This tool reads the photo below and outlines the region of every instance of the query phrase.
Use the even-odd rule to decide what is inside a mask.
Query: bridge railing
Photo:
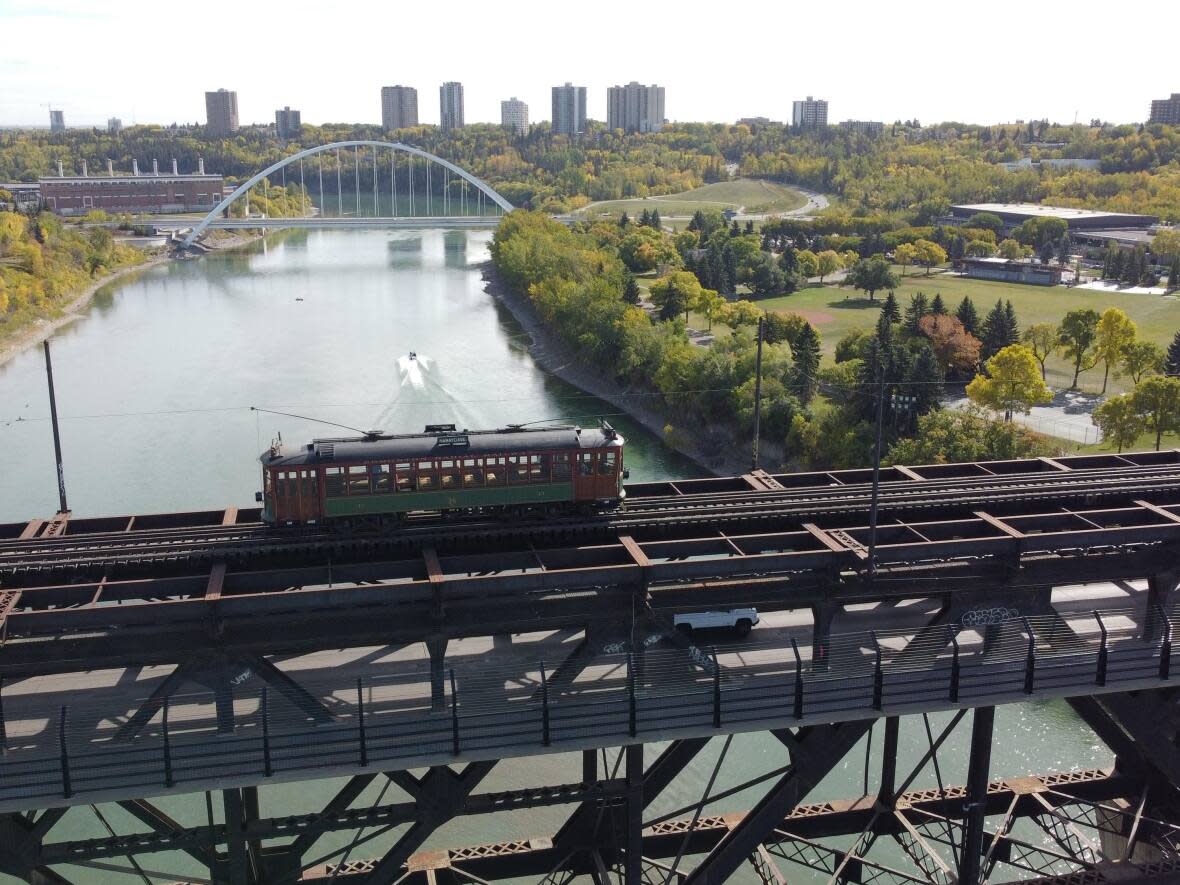
[[[495,758],[721,731],[731,732],[943,708],[1175,684],[1179,679],[1170,657],[1176,617],[1144,609],[1106,609],[1082,615],[1004,618],[971,626],[943,625],[917,629],[833,634],[829,643],[814,649],[789,640],[726,646],[715,668],[699,667],[684,651],[653,648],[643,653],[593,657],[572,678],[549,663],[525,661],[510,667],[456,666],[432,694],[429,669],[386,663],[354,686],[313,680],[302,684],[331,710],[333,718],[319,725],[272,689],[239,691],[218,722],[216,697],[205,690],[177,695],[134,739],[116,736],[127,711],[80,704],[61,708],[56,717],[21,717],[28,696],[4,697],[5,753],[0,760],[0,808],[23,808],[195,788],[209,781],[255,783],[289,774],[305,778],[361,769],[389,770],[445,763],[455,758]]]

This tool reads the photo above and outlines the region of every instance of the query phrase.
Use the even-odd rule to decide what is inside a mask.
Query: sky
[[[634,81],[665,86],[669,120],[730,122],[749,115],[789,121],[792,100],[811,95],[829,100],[829,123],[846,119],[990,122],[1022,120],[1142,122],[1152,100],[1180,90],[1180,72],[1170,40],[1180,25],[1180,1],[1142,0],[1131,5],[1140,34],[1129,38],[1121,16],[1114,46],[1098,46],[1112,7],[1092,0],[993,0],[987,4],[861,0],[816,4],[774,0],[747,0],[736,5],[600,0],[594,4],[528,0],[431,3],[356,1],[343,3],[204,0],[199,3],[138,4],[104,0],[0,0],[0,126],[47,126],[49,105],[64,111],[67,126],[102,126],[113,115],[127,123],[205,123],[204,92],[222,87],[238,91],[240,123],[273,122],[276,107],[300,108],[305,123],[380,122],[380,86],[400,84],[418,87],[420,122],[438,122],[438,84],[449,79],[464,83],[467,122],[499,121],[499,101],[515,96],[527,102],[531,121],[550,119],[550,87],[568,81],[588,87],[588,116],[605,119],[607,86]]]

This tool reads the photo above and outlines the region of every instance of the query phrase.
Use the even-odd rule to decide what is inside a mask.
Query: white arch
[[[441,165],[473,184],[506,212],[512,211],[515,207],[487,184],[449,161],[423,150],[398,142],[387,142],[368,140],[350,140],[320,145],[305,149],[270,166],[253,176],[228,195],[198,223],[184,240],[184,246],[190,246],[220,214],[253,186],[277,171],[303,158],[327,151],[343,148],[362,147],[385,148],[421,157]]]

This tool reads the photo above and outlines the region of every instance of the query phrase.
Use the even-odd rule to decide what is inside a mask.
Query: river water
[[[102,289],[85,318],[55,334],[52,345],[69,506],[79,516],[252,505],[258,482],[257,455],[276,433],[293,442],[346,431],[249,407],[313,417],[359,428],[405,431],[444,421],[475,428],[561,417],[590,421],[606,416],[627,436],[627,457],[633,481],[701,474],[699,469],[604,402],[580,393],[536,365],[526,351],[526,337],[510,314],[484,292],[479,265],[487,259],[488,232],[424,230],[289,232],[232,252],[154,267]],[[38,347],[0,367],[0,523],[50,515],[58,508],[43,361]],[[1110,754],[1062,703],[1029,703],[1000,709],[992,761],[993,777],[1109,764]],[[472,844],[552,832],[569,812],[560,808],[456,820],[427,844]],[[734,737],[712,793],[786,765],[786,749],[764,734]],[[483,784],[488,790],[579,779],[580,759],[556,755],[500,765]],[[262,790],[263,815],[309,812],[329,798],[340,782],[329,780]],[[719,739],[651,810],[653,817],[699,800],[723,748]],[[941,755],[942,771],[926,770],[913,782],[915,788],[964,782],[967,729],[961,728]],[[864,744],[812,794],[811,801],[859,795],[863,786]],[[68,813],[50,837],[105,837],[105,825],[84,807]],[[184,857],[157,854],[142,864],[161,881],[204,872]],[[901,779],[928,746],[921,719],[903,722]],[[199,824],[206,818],[203,796],[177,796],[160,801],[182,823]],[[142,882],[140,875],[71,867],[62,871],[74,882]],[[709,811],[726,812],[751,807],[764,786],[717,801]],[[354,847],[352,859],[378,856],[400,834],[399,829]],[[118,833],[142,829],[118,808],[104,808],[107,821]],[[359,802],[400,801],[400,791],[373,787]],[[339,834],[320,840],[312,854],[350,844],[352,834]],[[868,751],[875,770],[881,741],[879,728]],[[935,733],[949,717],[931,717]],[[416,366],[404,359],[410,350],[420,355]]]

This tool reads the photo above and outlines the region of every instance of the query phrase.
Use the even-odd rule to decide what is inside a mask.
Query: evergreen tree
[[[1180,375],[1180,330],[1175,335],[1166,352],[1165,365],[1164,370],[1166,375],[1173,376]]]
[[[1007,341],[1005,346],[1019,342],[1020,332],[1017,317],[1014,307],[1011,301],[1007,299],[1004,310],[1005,324],[1004,330]]]
[[[650,226],[650,217],[649,213],[647,209],[643,209],[641,213],[637,222],[638,226]]]
[[[998,300],[995,305],[986,316],[981,324],[979,337],[982,343],[981,352],[981,360],[985,361],[1005,347],[1016,342],[1017,336],[1017,331],[1014,311],[1009,312],[1011,307],[1006,308],[1002,302]]]
[[[703,229],[704,225],[704,217],[701,210],[696,210],[693,214],[687,227],[689,231],[697,232]]]
[[[895,324],[887,312],[883,311],[878,316],[876,328],[876,339],[882,342],[887,343],[893,341]]]
[[[640,288],[633,273],[627,272],[625,279],[622,297],[628,304],[637,305],[640,303]]]
[[[953,260],[958,260],[964,257],[966,250],[966,241],[961,234],[956,234],[951,240],[948,249],[948,257]]]
[[[649,218],[649,226],[659,230],[662,226],[661,218],[657,209],[652,209]]]
[[[947,311],[943,300],[940,293],[936,293],[930,304],[930,313],[934,315],[946,315]]]
[[[910,303],[905,310],[904,327],[907,334],[914,335],[920,334],[919,320],[930,312],[929,303],[924,293],[918,292],[910,297]]]
[[[791,348],[794,360],[788,387],[803,404],[808,404],[814,396],[817,385],[817,377],[820,361],[820,340],[817,332],[810,323],[804,323],[797,334]]]
[[[725,288],[724,292],[735,292],[737,281],[737,268],[736,259],[733,249],[727,246],[723,252],[723,261]]]
[[[956,316],[962,324],[965,330],[972,335],[976,335],[979,324],[978,314],[974,304],[970,297],[964,297],[957,309]]]
[[[1121,281],[1129,285],[1134,285],[1138,283],[1140,276],[1140,251],[1142,247],[1137,247],[1134,253],[1125,256],[1123,264],[1123,272],[1121,277]]]
[[[780,266],[785,273],[794,274],[797,268],[797,262],[796,249],[788,245],[783,250],[779,258]]]
[[[914,398],[912,406],[911,426],[919,416],[926,414],[939,406],[942,389],[941,384],[945,381],[944,369],[939,363],[930,342],[925,342],[914,362],[912,373],[913,384],[907,392]]]
[[[626,211],[623,211],[619,219],[618,224],[620,228],[626,228],[630,223],[630,219]]]
[[[736,219],[734,219],[729,230],[729,234],[731,238],[740,236],[741,232],[739,224]]]
[[[1104,278],[1118,281],[1123,277],[1124,253],[1122,249],[1116,247],[1110,256],[1109,268],[1104,271]]]
[[[744,233],[746,235],[751,235],[755,234],[754,224],[753,220],[747,220],[745,224]]]
[[[901,321],[901,312],[894,292],[890,290],[882,306],[882,315],[888,317],[887,323],[897,323]]]

